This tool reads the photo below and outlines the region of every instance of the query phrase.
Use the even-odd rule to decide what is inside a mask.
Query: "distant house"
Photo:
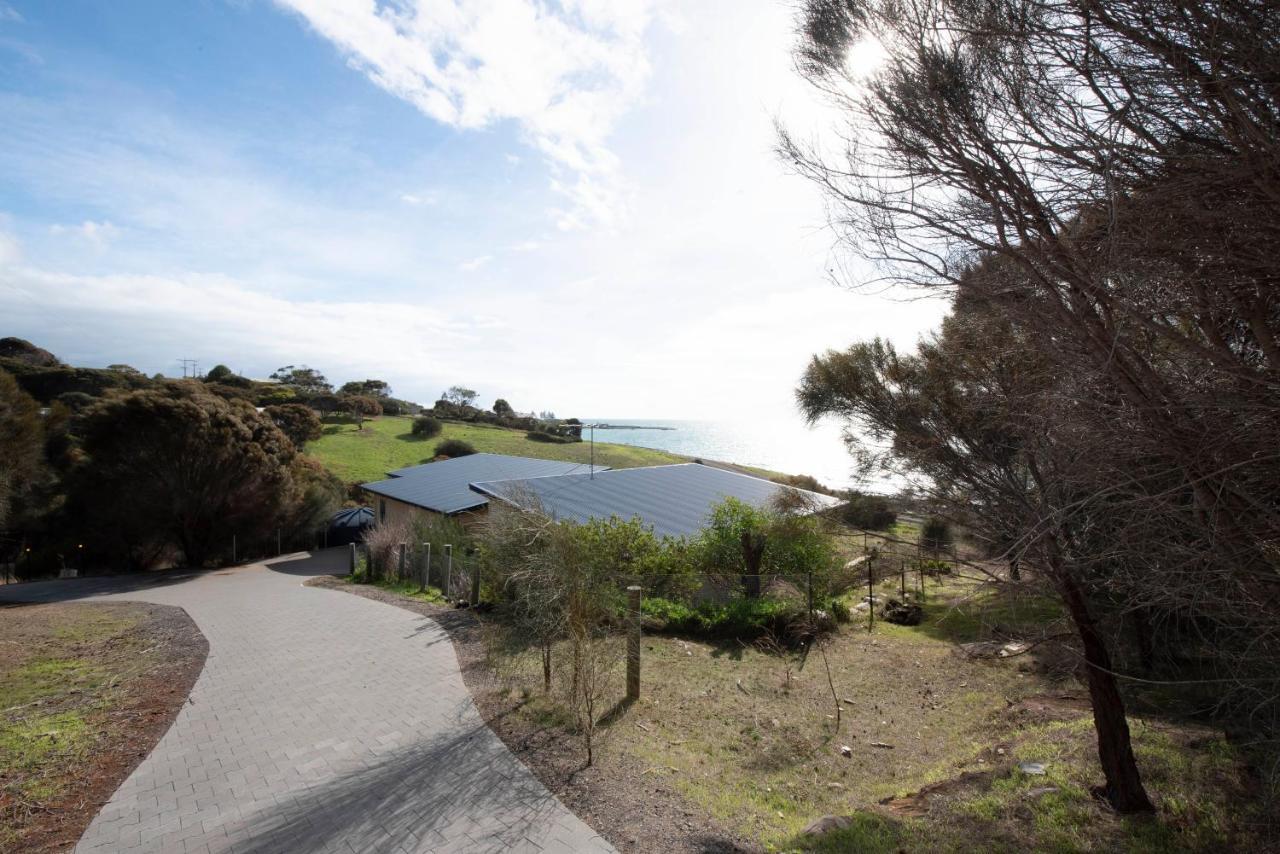
[[[766,508],[788,489],[800,494],[815,512],[844,503],[838,498],[782,485],[762,478],[697,463],[688,463],[603,471],[595,473],[573,473],[556,476],[474,482],[470,488],[483,495],[519,505],[533,504],[554,518],[582,522],[592,518],[637,518],[660,536],[687,536],[697,534],[709,521],[713,508],[730,496],[752,506]]]
[[[473,483],[509,479],[532,479],[589,471],[588,465],[485,453],[478,453],[387,472],[389,479],[363,484],[362,489],[371,496],[377,523],[396,522],[423,513],[450,515],[483,511],[489,503],[489,497],[470,488]]]

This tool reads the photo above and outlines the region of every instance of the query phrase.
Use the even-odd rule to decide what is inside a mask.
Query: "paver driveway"
[[[463,682],[451,642],[436,622],[401,609],[334,591],[302,586],[306,577],[340,565],[345,554],[334,550],[143,586],[134,578],[65,581],[0,587],[0,600],[130,599],[184,607],[210,642],[209,657],[188,701],[163,739],[96,816],[75,851],[240,852],[610,851],[614,850],[550,794],[483,723]]]

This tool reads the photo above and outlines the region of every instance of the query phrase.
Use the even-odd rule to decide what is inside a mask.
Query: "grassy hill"
[[[387,471],[430,461],[436,444],[447,439],[459,439],[472,445],[476,451],[584,463],[591,461],[589,443],[555,444],[535,442],[526,438],[525,432],[492,426],[445,422],[442,434],[430,439],[419,439],[411,434],[412,418],[385,416],[366,421],[364,430],[358,432],[354,423],[332,419],[325,424],[323,437],[307,445],[306,451],[345,481],[366,482],[385,478]],[[682,457],[665,452],[638,447],[595,442],[595,461],[598,466],[621,468],[687,461]]]

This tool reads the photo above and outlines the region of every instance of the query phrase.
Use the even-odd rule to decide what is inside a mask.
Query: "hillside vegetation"
[[[446,422],[440,435],[425,440],[411,433],[412,418],[385,416],[365,421],[364,430],[357,430],[355,422],[344,418],[327,418],[321,439],[306,444],[306,451],[345,482],[366,482],[385,478],[387,471],[430,461],[437,443],[452,439],[468,442],[476,451],[589,464],[591,456],[590,443],[554,444],[531,441],[524,431],[487,425]],[[618,468],[685,462],[685,458],[666,452],[638,447],[595,442],[595,465]]]

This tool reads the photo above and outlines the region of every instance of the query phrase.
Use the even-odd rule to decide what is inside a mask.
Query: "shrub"
[[[466,456],[476,453],[476,449],[471,445],[464,441],[456,439],[448,439],[436,445],[434,452],[435,456],[445,456],[451,458]]]
[[[795,488],[802,489],[822,494],[835,495],[836,493],[822,484],[812,475],[781,475],[773,478],[774,482]]]
[[[924,522],[921,532],[920,541],[922,548],[929,551],[936,552],[942,551],[950,546],[953,538],[950,525],[947,521],[938,517],[930,517]]]
[[[886,497],[852,492],[847,494],[848,503],[842,506],[839,511],[841,520],[851,526],[866,530],[887,530],[897,521],[897,514]]]
[[[574,527],[574,534],[584,554],[600,572],[625,582],[640,584],[648,594],[666,597],[687,598],[696,591],[700,583],[687,542],[683,539],[656,536],[651,528],[634,518],[625,520],[612,516],[608,519],[593,519]]]
[[[815,589],[821,596],[828,588],[831,574],[837,564],[835,543],[819,517],[794,513],[765,511],[729,497],[713,509],[710,522],[693,546],[697,558],[706,572],[723,576],[739,575],[750,579],[759,574],[785,574],[794,583],[811,572]],[[751,592],[758,593],[758,585],[748,580],[747,585]]]
[[[769,635],[781,638],[793,638],[801,636],[808,622],[806,610],[800,603],[770,598],[736,597],[725,603],[702,602],[693,606],[661,597],[647,597],[642,600],[641,611],[648,623],[649,630],[705,638],[750,640]]]
[[[304,405],[292,403],[264,407],[264,413],[293,443],[300,451],[307,442],[319,439],[322,434],[322,424],[312,409]]]
[[[367,548],[370,560],[368,571],[365,576],[366,581],[396,577],[398,573],[400,543],[410,544],[414,539],[410,521],[406,519],[401,519],[395,522],[384,522],[366,530],[361,537]]]
[[[852,617],[851,609],[846,601],[840,598],[835,598],[830,601],[830,612],[837,623],[849,623]]]
[[[432,438],[438,435],[442,432],[443,426],[440,421],[433,417],[424,415],[420,415],[414,419],[411,430],[413,436],[425,439]]]
[[[537,430],[531,430],[526,433],[526,438],[532,441],[538,442],[560,444],[567,444],[580,441],[572,437],[555,435]]]

